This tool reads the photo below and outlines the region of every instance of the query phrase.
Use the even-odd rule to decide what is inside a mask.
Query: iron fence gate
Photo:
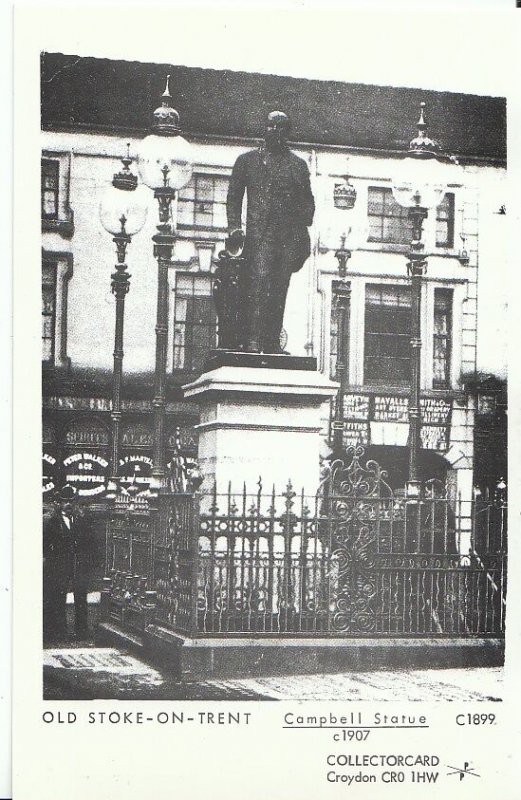
[[[437,481],[426,482],[420,502],[408,502],[403,492],[393,492],[377,462],[361,463],[362,450],[352,449],[348,463],[333,462],[316,497],[297,496],[290,483],[282,494],[264,492],[260,482],[256,494],[202,496],[185,494],[166,496],[150,531],[150,563],[145,576],[131,559],[125,565],[112,563],[113,572],[106,585],[133,584],[126,601],[131,608],[147,607],[146,596],[154,598],[154,607],[147,617],[182,634],[197,636],[446,636],[499,635],[503,634],[506,585],[506,503],[473,506],[473,532],[466,547],[462,548],[461,513],[456,499]],[[122,531],[109,524],[109,539]],[[127,527],[130,534],[134,528],[127,508]]]

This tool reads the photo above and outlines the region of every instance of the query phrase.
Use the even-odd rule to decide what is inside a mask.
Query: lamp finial
[[[417,136],[412,139],[409,146],[409,154],[419,158],[430,158],[438,155],[440,151],[440,147],[439,143],[431,138],[427,134],[427,124],[425,118],[425,110],[426,104],[423,100],[420,104],[420,115],[417,124],[418,132]]]
[[[161,106],[156,109],[153,114],[154,121],[153,126],[154,132],[161,135],[175,135],[180,133],[180,126],[179,128],[180,117],[177,111],[171,104],[172,96],[171,98],[169,82],[171,77],[168,73],[166,80],[165,90],[161,96]]]

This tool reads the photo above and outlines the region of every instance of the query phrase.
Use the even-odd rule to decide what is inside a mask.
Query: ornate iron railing
[[[506,504],[485,500],[472,506],[474,529],[466,548],[462,550],[461,508],[438,481],[428,481],[420,502],[408,502],[403,492],[393,492],[377,462],[361,463],[362,450],[352,448],[348,462],[333,462],[316,496],[297,495],[290,483],[282,494],[264,493],[260,482],[256,494],[213,494],[211,498],[183,493],[164,496],[148,532],[149,545],[141,541],[137,509],[115,513],[109,527],[112,577],[121,604],[121,581],[133,581],[134,593],[130,592],[133,607],[156,605],[146,618],[185,635],[194,636],[499,636],[504,630],[506,579]],[[127,531],[127,544],[120,543],[122,529]]]

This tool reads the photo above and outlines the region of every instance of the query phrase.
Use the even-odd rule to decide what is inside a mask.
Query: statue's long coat
[[[247,194],[246,240],[243,254],[247,264],[244,285],[245,325],[247,329],[245,336],[247,349],[253,342],[266,352],[276,352],[283,320],[285,302],[291,274],[301,269],[310,252],[310,240],[307,228],[312,224],[315,206],[310,184],[309,170],[306,162],[286,148],[275,154],[261,148],[239,156],[232,171],[227,200],[228,227],[230,231],[242,228],[241,216],[244,194]]]

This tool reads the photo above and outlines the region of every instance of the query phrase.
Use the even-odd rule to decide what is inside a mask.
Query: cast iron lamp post
[[[351,288],[350,284],[346,279],[348,262],[353,252],[346,245],[347,236],[344,232],[341,237],[341,243],[335,254],[338,264],[338,273],[340,280],[333,281],[332,288],[332,302],[336,315],[336,331],[337,345],[335,377],[339,384],[339,388],[336,396],[333,423],[332,422],[333,433],[332,442],[334,459],[341,458],[344,448],[343,431],[344,427],[343,418],[344,395],[348,364],[349,350],[348,335]]]
[[[407,497],[412,500],[420,498],[421,485],[419,478],[419,458],[421,442],[421,405],[420,400],[421,378],[421,298],[423,278],[428,267],[422,237],[423,222],[427,218],[429,210],[436,208],[441,202],[446,190],[445,186],[439,179],[440,162],[449,160],[440,151],[439,145],[428,137],[424,113],[425,103],[422,102],[418,124],[418,134],[410,143],[408,151],[400,165],[398,174],[393,183],[392,189],[394,198],[401,206],[407,208],[412,225],[412,239],[407,257],[407,273],[411,280],[411,356],[409,411],[409,469],[407,489]]]
[[[162,105],[154,111],[152,133],[142,141],[138,156],[138,167],[143,182],[153,190],[159,209],[159,222],[156,233],[152,238],[154,245],[154,253],[158,263],[157,313],[156,328],[156,347],[153,406],[154,434],[153,465],[150,486],[151,494],[156,495],[165,491],[167,487],[165,445],[166,369],[168,334],[168,270],[171,263],[176,234],[172,219],[172,204],[177,190],[187,184],[192,176],[193,164],[190,145],[181,135],[178,112],[171,106],[171,97],[169,89],[169,76],[167,76],[166,87],[162,97]]]
[[[112,182],[101,199],[99,207],[99,216],[102,225],[112,236],[116,246],[117,260],[111,282],[111,287],[116,303],[116,311],[113,362],[111,425],[111,448],[107,497],[114,497],[117,489],[119,462],[120,428],[121,418],[121,394],[123,363],[124,312],[126,295],[129,289],[130,275],[127,270],[126,259],[126,251],[133,235],[139,232],[145,223],[147,215],[147,193],[144,187],[137,187],[137,176],[130,171],[131,160],[129,153],[129,145],[127,145],[127,156],[122,159],[123,167],[120,172],[114,174]]]

